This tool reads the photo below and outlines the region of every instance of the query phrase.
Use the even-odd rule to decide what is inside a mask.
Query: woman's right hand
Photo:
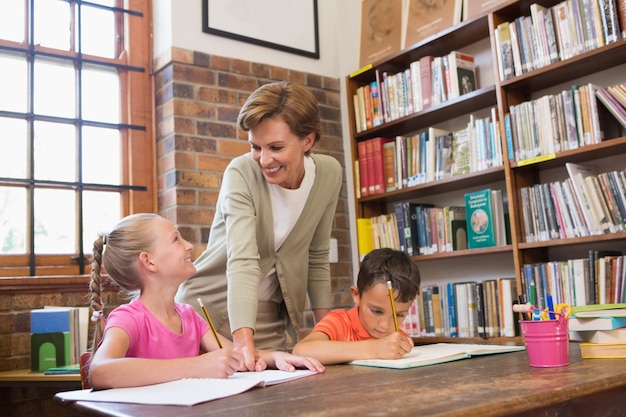
[[[240,365],[243,358],[242,354],[234,349],[224,348],[205,353],[201,355],[201,364],[198,368],[199,377],[220,378],[227,378],[231,375],[240,370]]]
[[[233,349],[243,354],[241,371],[261,371],[267,368],[267,365],[263,359],[261,359],[254,345],[253,330],[250,328],[241,328],[233,332]]]

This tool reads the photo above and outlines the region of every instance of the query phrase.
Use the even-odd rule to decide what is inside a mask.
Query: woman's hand
[[[281,351],[262,351],[261,356],[267,363],[268,365],[280,370],[292,372],[297,368],[305,368],[314,372],[321,373],[325,373],[325,368],[318,360],[311,357],[300,356]]]
[[[267,368],[265,360],[261,358],[255,348],[253,336],[253,330],[249,328],[242,328],[233,332],[233,349],[242,353],[242,358],[240,370],[245,371],[261,371]]]

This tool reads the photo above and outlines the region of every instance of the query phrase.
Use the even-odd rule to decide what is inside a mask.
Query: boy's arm
[[[394,332],[383,338],[358,341],[332,341],[325,333],[317,331],[313,331],[294,347],[293,354],[312,357],[318,360],[324,365],[330,365],[348,362],[353,360],[368,359],[399,359],[411,350],[412,346],[412,340],[400,332]]]

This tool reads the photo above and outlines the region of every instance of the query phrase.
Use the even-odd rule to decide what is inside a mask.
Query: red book
[[[372,156],[371,161],[372,165],[370,170],[373,174],[372,181],[373,187],[369,187],[370,194],[381,194],[385,192],[386,187],[386,183],[384,163],[384,156],[383,147],[386,142],[394,141],[394,139],[378,137],[369,140],[366,142],[370,147],[369,149]]]
[[[422,108],[425,109],[431,106],[432,104],[431,98],[432,94],[432,75],[431,70],[432,66],[433,56],[427,55],[419,59],[420,67],[421,86],[422,96]]]
[[[368,179],[370,171],[367,166],[367,145],[366,141],[362,141],[357,143],[358,159],[359,172],[360,182],[360,191],[361,197],[365,197],[369,195],[369,179]]]

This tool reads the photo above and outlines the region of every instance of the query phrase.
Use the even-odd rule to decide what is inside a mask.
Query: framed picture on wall
[[[203,32],[236,40],[279,50],[312,58],[319,59],[319,46],[317,0],[202,0],[203,10]]]

